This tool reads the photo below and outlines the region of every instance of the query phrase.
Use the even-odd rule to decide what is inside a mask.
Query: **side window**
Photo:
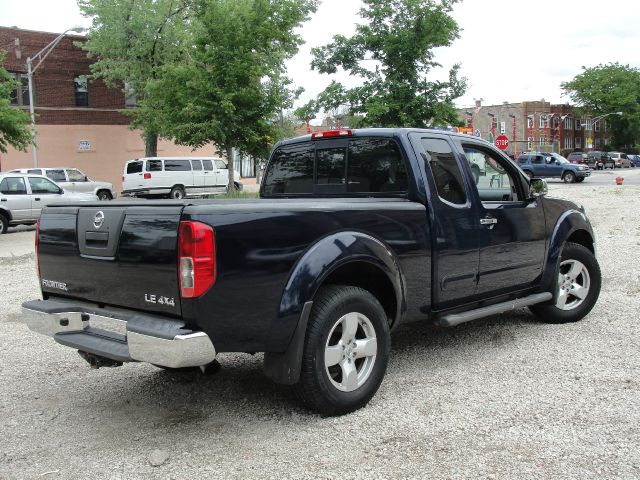
[[[450,203],[460,205],[466,203],[466,195],[463,180],[462,173],[449,144],[445,140],[424,138],[421,141],[427,155],[427,163],[426,168],[431,170],[436,186],[439,197],[444,200]]]
[[[202,164],[201,160],[191,160],[192,165],[192,169],[195,171],[202,171]]]
[[[348,192],[406,192],[408,188],[408,181],[406,167],[397,145],[392,139],[374,138],[364,138],[349,141],[347,181],[348,185]]]
[[[88,77],[85,75],[79,75],[74,78],[75,100],[76,106],[81,107],[89,107],[88,88]]]
[[[164,160],[164,167],[165,171],[191,171],[191,165],[189,160]]]
[[[26,171],[30,174],[42,175],[42,170],[38,169],[30,169]]]
[[[64,170],[46,170],[46,176],[55,182],[66,182],[66,178]]]
[[[27,193],[25,183],[23,177],[5,177],[0,184],[0,193],[7,195],[23,195]]]
[[[29,177],[28,180],[33,194],[59,194],[60,190],[58,186],[49,180],[45,178],[39,177]]]
[[[140,161],[133,161],[135,162],[131,162],[127,163],[126,172],[127,174],[131,174],[138,173],[142,172],[142,162]]]
[[[318,148],[316,152],[317,173],[316,180],[316,184],[344,184],[346,180],[346,149],[341,146],[336,148],[326,148],[322,149]]]
[[[530,157],[532,158],[531,162],[533,164],[544,164],[543,159],[544,158],[540,155],[535,155]]]
[[[517,200],[517,191],[515,187],[516,183],[512,178],[507,167],[508,162],[497,154],[489,150],[485,150],[479,147],[468,145],[463,145],[465,155],[468,159],[472,158],[481,159],[485,170],[485,175],[480,177],[476,186],[480,198],[483,202],[490,201],[495,201],[500,202]]]
[[[162,166],[162,160],[147,160],[146,163],[146,171],[151,172],[157,172],[162,171],[163,167]]]
[[[216,161],[215,159],[216,168],[219,169],[227,169],[227,167],[226,163],[222,160],[217,159]]]
[[[281,194],[313,193],[313,187],[314,151],[313,145],[309,144],[302,145],[283,147],[275,151],[270,160],[266,171],[263,183],[263,190],[266,195]]]
[[[68,169],[66,171],[70,182],[83,182],[87,181],[85,175],[81,172],[75,169]]]
[[[525,164],[527,163],[528,157],[527,155],[522,155],[518,157],[518,164]]]
[[[213,162],[210,160],[203,160],[203,164],[204,170],[208,171],[212,171],[213,169]]]

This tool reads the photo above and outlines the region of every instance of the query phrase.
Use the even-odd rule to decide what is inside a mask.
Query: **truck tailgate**
[[[177,259],[177,243],[180,218],[184,204],[170,203],[133,202],[129,203],[111,202],[76,206],[49,207],[44,210],[40,220],[38,251],[41,285],[45,298],[51,295],[80,299],[96,303],[179,316],[181,312]]]

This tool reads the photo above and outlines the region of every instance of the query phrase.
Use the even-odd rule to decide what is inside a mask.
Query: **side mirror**
[[[538,178],[531,178],[529,186],[529,194],[530,198],[533,198],[546,195],[548,192],[548,187],[547,183],[544,179]]]
[[[59,190],[58,194],[62,195],[63,193],[64,195],[64,190],[61,188],[59,188]]]
[[[89,181],[88,177],[85,175],[84,177],[84,181],[87,182]]]

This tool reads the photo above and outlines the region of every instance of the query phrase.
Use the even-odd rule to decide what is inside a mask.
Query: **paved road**
[[[591,176],[582,183],[577,185],[589,185],[608,186],[615,185],[615,178],[621,175],[624,179],[623,185],[640,185],[640,168],[626,168],[624,169],[606,170],[602,171],[592,170]],[[547,179],[548,184],[558,183],[562,183],[562,180],[558,179]]]

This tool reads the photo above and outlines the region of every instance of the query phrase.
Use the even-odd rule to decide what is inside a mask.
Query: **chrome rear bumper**
[[[64,301],[62,302],[45,300],[25,302],[22,308],[26,324],[31,330],[54,338],[58,343],[121,362],[132,361],[146,362],[170,368],[176,368],[206,365],[215,359],[217,353],[207,333],[186,329],[182,323],[176,320],[144,315],[125,310],[113,309],[101,309],[87,304]]]

